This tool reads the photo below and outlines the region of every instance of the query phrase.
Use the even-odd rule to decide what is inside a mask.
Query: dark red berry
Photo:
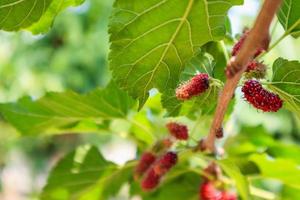
[[[135,169],[135,178],[138,178],[142,176],[149,168],[154,162],[156,160],[156,156],[153,153],[149,152],[144,152],[140,159],[140,160]]]
[[[283,102],[278,95],[268,91],[262,87],[262,86],[258,81],[254,80],[248,80],[244,85],[242,88],[242,91],[246,100],[256,108],[264,111],[265,112],[276,112],[282,107],[283,103]]]
[[[171,135],[175,137],[176,139],[181,140],[187,140],[188,138],[188,130],[187,126],[179,124],[174,122],[171,122],[166,125],[166,126],[168,129]]]
[[[219,200],[237,200],[237,198],[236,194],[228,192],[229,191],[222,191],[221,195],[221,199]]]
[[[216,136],[218,139],[223,138],[224,134],[222,126],[221,128],[219,128],[216,132]]]
[[[239,40],[234,46],[232,50],[232,56],[236,56],[241,49],[244,43],[250,32],[250,30],[246,30],[240,38]],[[263,44],[263,46],[257,49],[255,53],[254,57],[257,57],[259,55],[268,48],[269,42],[267,41],[262,42],[267,44]]]
[[[154,169],[152,167],[147,173],[143,180],[142,179],[141,185],[142,189],[146,191],[152,190],[153,189],[158,186],[158,185],[160,181],[161,176],[155,173]]]
[[[221,198],[221,192],[216,189],[213,183],[214,182],[205,182],[200,185],[200,189],[199,194],[200,200],[220,200]]]
[[[165,174],[167,172],[177,163],[178,157],[176,153],[172,152],[168,152],[162,156],[153,166],[155,173],[161,176]]]
[[[204,73],[199,73],[201,74],[198,74],[185,83],[179,86],[176,90],[176,95],[177,99],[182,100],[186,100],[190,99],[195,96],[199,95],[204,92],[209,88],[209,78],[208,74]]]
[[[248,63],[245,76],[247,77],[245,78],[255,78],[260,79],[265,77],[266,73],[266,66],[262,63],[255,60],[252,61]]]

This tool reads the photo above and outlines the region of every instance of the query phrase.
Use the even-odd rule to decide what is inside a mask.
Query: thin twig
[[[271,23],[282,1],[283,0],[265,0],[262,8],[257,18],[255,23],[243,45],[236,57],[232,57],[227,66],[227,74],[228,78],[226,82],[223,90],[219,98],[217,107],[211,128],[208,136],[204,142],[205,146],[209,151],[214,152],[216,151],[215,146],[216,133],[222,126],[223,120],[229,103],[233,96],[234,92],[243,73],[246,69],[246,65],[254,55],[257,48],[263,46],[265,46],[266,42],[269,42],[269,31]]]

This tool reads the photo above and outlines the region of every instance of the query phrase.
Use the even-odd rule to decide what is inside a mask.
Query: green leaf
[[[32,33],[36,34],[45,33],[49,30],[53,23],[56,16],[65,9],[70,6],[77,6],[82,4],[85,0],[67,0],[69,1],[61,0],[52,0],[52,2],[48,8],[44,13],[40,19],[38,21],[28,28]]]
[[[168,116],[186,115],[193,118],[197,113],[202,115],[209,114],[213,112],[216,106],[219,90],[221,86],[220,85],[212,84],[214,82],[210,80],[210,88],[205,92],[187,101],[181,101],[176,98],[175,88],[171,88],[166,91],[162,96],[162,103],[163,107],[167,109],[168,113]],[[180,78],[180,82],[183,82],[189,79],[195,75],[200,72],[209,74],[213,78],[215,64],[211,56],[203,53],[200,53],[192,59],[187,65],[185,69]]]
[[[180,0],[132,0],[129,4],[127,0],[117,0],[114,5],[114,10],[110,25],[111,42],[110,63],[114,78],[122,88],[126,89],[135,98],[139,98],[141,108],[149,96],[148,91],[153,88],[157,88],[161,92],[165,92],[167,88],[174,88],[177,84],[181,73],[185,65],[195,54],[201,46],[208,42],[222,39],[226,32],[225,22],[228,9],[234,5],[241,4],[243,0],[188,0],[184,1]]]
[[[228,55],[226,55],[227,53],[226,47],[223,44],[223,42],[211,42],[203,46],[202,50],[208,53],[213,56],[215,65],[214,66],[214,78],[216,78],[225,82],[226,78],[224,71],[225,68],[227,64]]]
[[[274,62],[273,67],[273,76],[272,81],[268,86],[277,93],[278,93],[283,100],[286,107],[293,112],[295,112],[300,118],[300,63],[297,61],[289,61],[282,58],[279,58]]]
[[[81,163],[75,161],[77,156],[76,151],[74,151],[69,154],[60,161],[52,171],[48,179],[46,186],[44,187],[40,197],[41,200],[61,200],[72,199],[78,196],[90,187],[98,182],[99,178],[105,174],[105,172],[116,166],[111,163],[106,161],[95,147],[92,147],[88,152]]]
[[[8,31],[15,31],[28,28],[37,34],[38,33],[45,32],[52,23],[55,16],[61,11],[65,8],[69,6],[75,6],[80,4],[85,0],[73,0],[69,1],[59,0],[17,0],[19,1],[13,0],[5,0],[0,2],[0,29]]]
[[[133,176],[132,176],[134,168],[136,164],[136,162],[129,162],[124,165],[125,166],[119,167],[112,167],[111,169],[107,169],[106,173],[102,175],[98,183],[93,186],[88,190],[87,190],[83,193],[82,194],[79,199],[82,200],[104,200],[111,199],[117,196],[120,190],[124,184],[129,183],[133,183]]]
[[[242,198],[242,199],[246,200],[250,199],[249,185],[247,180],[246,177],[241,174],[240,170],[233,162],[228,159],[224,159],[226,160],[222,160],[218,161],[218,163],[228,176],[234,180],[238,191]]]
[[[147,116],[147,112],[144,110],[139,112],[133,117],[131,130],[133,134],[137,139],[137,140],[141,141],[147,145],[148,146],[152,146],[155,141],[155,135],[152,133],[154,132],[152,123],[151,122],[148,118]]]
[[[105,200],[108,199],[113,196],[116,195],[124,184],[132,181],[133,177],[133,170],[136,163],[134,162],[130,162],[132,163],[128,163],[123,167],[104,177],[104,181],[102,185],[103,187],[103,194],[101,195],[101,199]]]
[[[291,160],[295,162],[300,163],[300,159],[298,155],[300,155],[300,149],[297,144],[287,143],[280,140],[275,140],[272,136],[262,125],[255,127],[249,127],[243,126],[240,131],[237,135],[227,140],[225,148],[227,153],[232,157],[230,158],[237,156],[237,159],[241,159],[247,155],[254,153],[265,152],[269,155],[276,158],[282,158]]]
[[[14,125],[18,129],[25,134],[35,134],[47,131],[53,131],[58,128],[62,128],[67,125],[73,123],[86,119],[102,120],[116,118],[122,118],[126,117],[128,110],[134,105],[134,101],[124,92],[118,89],[114,83],[110,83],[105,89],[97,89],[85,95],[80,95],[71,91],[60,93],[50,93],[38,100],[34,101],[27,97],[19,100],[17,103],[12,103],[0,104],[0,111],[10,123]]]
[[[285,185],[284,185],[281,192],[281,199],[287,200],[291,200],[300,199],[300,188],[296,188]]]
[[[275,179],[279,180],[288,185],[300,188],[300,174],[299,165],[295,162],[287,159],[283,159],[279,158],[275,159],[265,154],[259,155],[260,154],[257,154],[250,156],[249,160],[253,161],[259,167],[261,174],[264,178],[268,178]]]
[[[287,34],[291,34],[292,36],[296,38],[300,36],[300,11],[299,13],[300,7],[300,0],[283,0],[282,5],[277,15],[279,20]]]

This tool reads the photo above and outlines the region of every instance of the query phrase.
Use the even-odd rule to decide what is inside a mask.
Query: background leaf
[[[291,160],[279,158],[275,159],[264,154],[258,155],[260,154],[255,154],[251,156],[249,160],[253,161],[257,165],[260,170],[261,174],[264,178],[268,178],[275,179],[279,180],[288,185],[294,186],[295,187],[300,188],[300,174],[299,165]]]
[[[49,93],[44,97],[36,101],[34,101],[27,97],[20,100],[16,103],[8,103],[0,105],[0,111],[10,123],[14,125],[18,129],[25,134],[36,134],[50,129],[62,127],[72,123],[78,122],[85,119],[90,119],[99,120],[117,118],[124,118],[130,108],[134,105],[134,101],[124,92],[118,89],[114,83],[110,83],[105,89],[97,89],[85,95],[80,95],[71,91],[60,93]]]
[[[239,168],[231,161],[227,159],[223,160],[218,161],[218,163],[228,176],[234,180],[235,181],[235,185],[238,191],[242,198],[242,199],[246,200],[250,199],[249,188],[248,182],[245,176],[242,175]]]
[[[85,0],[73,0],[69,1],[61,0],[21,0],[17,1],[13,0],[0,1],[0,29],[8,31],[15,31],[28,28],[31,26],[30,30],[37,34],[38,33],[45,32],[51,25],[55,16],[61,11],[65,8],[69,6],[75,6],[80,4]]]
[[[300,36],[300,11],[299,13],[300,5],[300,0],[283,0],[282,5],[277,15],[278,17],[278,19],[282,25],[285,31],[286,31],[294,37],[296,38]]]
[[[105,172],[111,169],[116,166],[111,163],[106,161],[95,147],[93,147],[88,151],[81,164],[76,161],[76,151],[74,151],[69,154],[60,161],[52,171],[48,179],[47,184],[44,188],[40,196],[41,200],[50,200],[73,199],[78,196],[83,192],[93,185],[96,184],[102,175],[105,175]]]
[[[66,8],[70,6],[77,6],[82,4],[85,0],[52,0],[52,2],[48,8],[39,20],[40,21],[38,21],[28,28],[31,32],[35,34],[44,33],[48,31],[52,25],[55,17]]]
[[[143,105],[149,96],[148,91],[152,88],[158,88],[162,93],[168,88],[174,88],[177,84],[180,74],[188,60],[190,60],[201,46],[210,41],[218,40],[222,39],[226,32],[225,22],[228,9],[232,6],[243,2],[240,0],[226,0],[222,1],[214,0],[190,0],[186,1],[178,0],[134,0],[129,4],[124,0],[116,0],[114,7],[114,13],[111,19],[110,27],[111,41],[110,65],[113,72],[113,76],[120,86],[128,91],[135,98],[140,99],[140,107]]]
[[[272,90],[276,91],[284,101],[284,103],[288,109],[296,113],[300,118],[300,77],[300,63],[297,61],[290,61],[280,58],[279,58],[274,62],[273,67],[273,76],[272,81],[269,86]]]

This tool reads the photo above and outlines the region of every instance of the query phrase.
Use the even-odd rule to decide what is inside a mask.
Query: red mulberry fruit
[[[175,137],[176,139],[181,140],[187,140],[188,138],[188,130],[187,126],[172,122],[171,122],[166,125],[166,126],[168,129],[171,135]]]
[[[135,169],[135,178],[137,178],[137,179],[143,175],[149,168],[154,162],[156,160],[156,156],[153,153],[149,152],[145,152],[141,157],[141,158],[139,162]]]
[[[236,56],[241,49],[244,43],[250,32],[250,30],[246,30],[240,38],[239,40],[234,46],[232,50],[232,56]],[[254,57],[257,57],[259,55],[268,48],[269,42],[269,38],[268,41],[264,41],[264,43],[267,43],[263,45],[263,47],[258,48],[255,53]]]
[[[200,185],[200,189],[199,194],[200,200],[220,200],[221,198],[221,192],[217,190],[212,182],[205,182]]]
[[[204,73],[199,73],[201,74],[198,74],[185,83],[179,86],[176,90],[176,95],[177,99],[182,100],[188,100],[195,96],[196,96],[206,91],[209,87],[209,78],[208,74]]]
[[[168,152],[162,156],[154,165],[153,168],[156,174],[157,174],[161,176],[163,175],[167,172],[177,163],[178,157],[176,153],[172,152]]]
[[[282,107],[283,103],[283,102],[278,95],[265,90],[259,82],[255,80],[248,80],[242,88],[242,91],[246,100],[256,108],[264,111],[265,112],[276,112]]]
[[[142,179],[141,185],[142,189],[146,191],[152,190],[153,189],[158,186],[158,185],[160,181],[161,176],[155,173],[157,172],[153,171],[155,170],[151,168],[147,173],[143,180]]]
[[[222,191],[221,195],[221,199],[219,200],[237,200],[237,198],[236,194],[225,191]]]
[[[248,63],[245,76],[247,77],[245,78],[255,78],[260,79],[265,77],[266,73],[266,66],[262,63],[254,60]]]

